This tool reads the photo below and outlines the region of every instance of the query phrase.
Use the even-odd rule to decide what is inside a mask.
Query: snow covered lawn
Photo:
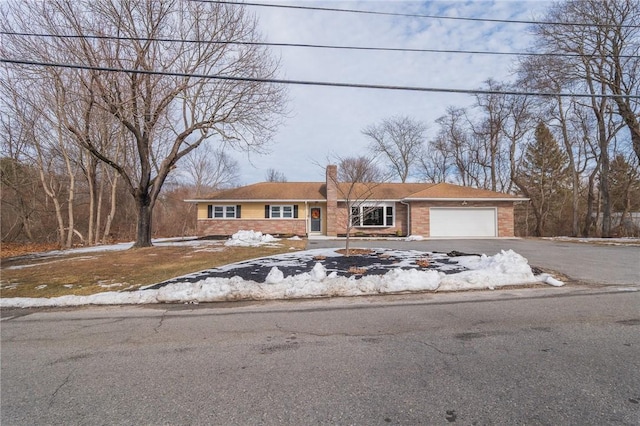
[[[526,259],[511,250],[501,252],[493,256],[479,255],[465,255],[455,252],[445,253],[376,249],[361,255],[345,257],[335,249],[317,249],[272,256],[233,264],[188,275],[133,291],[106,292],[85,296],[63,296],[51,298],[0,298],[0,307],[75,306],[89,304],[139,304],[173,302],[189,303],[242,300],[291,299],[298,298],[370,295],[430,291],[452,291],[476,289],[494,289],[505,286],[530,285],[534,283],[544,283],[560,287],[563,283],[546,274],[535,275]],[[228,244],[271,244],[276,240],[258,233],[254,235],[246,234],[230,239]]]

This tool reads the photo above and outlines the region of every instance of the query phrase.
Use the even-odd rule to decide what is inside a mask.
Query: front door
[[[316,233],[322,232],[321,231],[321,225],[322,221],[321,214],[321,208],[317,207],[311,207],[310,212],[310,231]]]

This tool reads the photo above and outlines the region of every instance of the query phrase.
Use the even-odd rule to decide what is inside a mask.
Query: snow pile
[[[449,274],[435,270],[393,268],[383,275],[363,273],[357,280],[355,275],[341,277],[334,271],[329,273],[321,262],[316,262],[310,271],[287,276],[277,266],[283,267],[290,261],[274,259],[270,260],[271,269],[263,284],[234,276],[230,278],[210,277],[191,282],[182,281],[174,282],[158,289],[142,289],[135,291],[107,292],[86,296],[64,296],[53,298],[0,298],[0,307],[28,307],[121,304],[140,304],[170,302],[204,302],[246,300],[287,299],[297,298],[368,295],[423,291],[451,291],[475,289],[489,289],[509,285],[520,285],[538,282],[545,282],[554,286],[564,284],[546,274],[535,277],[526,259],[509,249],[493,256],[467,256],[450,259],[468,270]],[[336,256],[335,251],[327,250],[327,256]],[[303,256],[305,252],[300,252],[297,256]],[[257,237],[250,241],[258,241]]]
[[[269,234],[264,234],[261,232],[250,230],[240,230],[231,236],[231,238],[225,242],[225,246],[243,246],[254,247],[262,245],[270,244],[280,240]]]
[[[470,270],[446,276],[442,281],[439,290],[448,291],[476,289],[492,289],[506,285],[523,284],[542,281],[535,277],[528,263],[527,259],[512,250],[503,251],[493,256],[465,256],[456,258],[458,264]]]
[[[276,284],[282,282],[284,279],[284,275],[282,271],[275,266],[273,266],[266,278],[265,282],[268,284]]]
[[[419,235],[410,235],[404,239],[406,240],[404,241],[423,241],[424,239],[424,237]]]

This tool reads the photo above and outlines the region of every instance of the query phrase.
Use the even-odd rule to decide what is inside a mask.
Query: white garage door
[[[495,208],[430,208],[430,237],[497,237],[497,212]]]

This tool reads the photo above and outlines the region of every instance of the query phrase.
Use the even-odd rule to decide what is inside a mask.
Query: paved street
[[[504,250],[511,249],[528,259],[531,265],[548,268],[561,272],[580,282],[596,284],[629,284],[640,285],[640,246],[614,246],[532,239],[478,239],[472,240],[456,239],[438,240],[431,240],[406,242],[402,240],[352,240],[351,247],[378,247],[383,246],[388,248],[447,252],[454,250],[465,252],[492,255]],[[341,247],[345,244],[344,240],[310,240],[307,248],[320,248]]]
[[[260,303],[89,308],[69,310],[2,310],[1,425],[76,424],[161,424],[272,425],[336,424],[381,425],[512,424],[638,425],[640,416],[640,293],[629,287],[583,287],[545,288],[534,289]]]

